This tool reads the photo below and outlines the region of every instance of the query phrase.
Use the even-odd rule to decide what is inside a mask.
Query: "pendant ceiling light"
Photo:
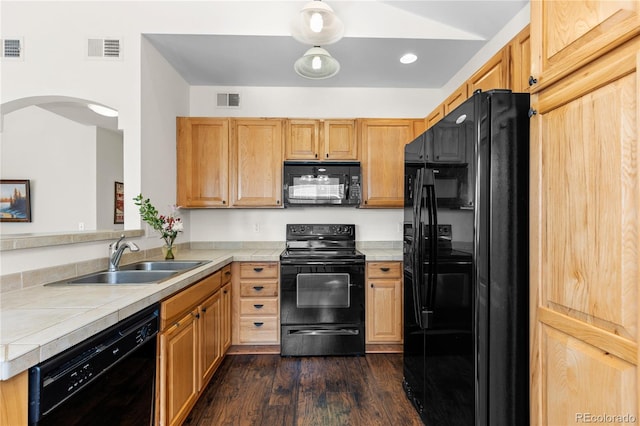
[[[334,58],[324,49],[318,46],[315,46],[310,49],[300,58],[295,62],[294,67],[295,70],[300,76],[311,79],[324,79],[329,78],[337,74],[340,69],[340,63]]]
[[[305,44],[310,44],[315,46],[333,44],[342,38],[344,30],[343,23],[335,14],[331,7],[321,1],[317,0],[308,3],[302,8],[297,18],[292,25],[292,36],[297,40]]]

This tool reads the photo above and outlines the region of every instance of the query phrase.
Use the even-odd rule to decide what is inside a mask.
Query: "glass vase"
[[[175,258],[175,254],[177,253],[177,249],[175,246],[171,245],[165,245],[163,246],[162,247],[162,251],[165,260],[174,260]]]

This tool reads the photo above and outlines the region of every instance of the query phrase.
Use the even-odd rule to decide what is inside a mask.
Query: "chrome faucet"
[[[109,247],[109,266],[108,271],[110,272],[117,271],[119,267],[119,263],[122,256],[124,249],[129,248],[133,252],[139,251],[139,247],[132,242],[126,242],[121,244],[125,237],[124,233],[117,241],[110,244]]]

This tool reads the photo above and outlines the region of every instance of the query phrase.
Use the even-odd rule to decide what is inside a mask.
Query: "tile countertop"
[[[158,284],[63,286],[36,286],[3,294],[0,303],[0,380],[6,380],[55,355],[154,303],[159,301],[205,277],[233,261],[278,261],[282,249],[194,250],[181,249],[176,259],[207,260],[212,261]],[[402,249],[374,249],[361,249],[368,261],[402,261]]]

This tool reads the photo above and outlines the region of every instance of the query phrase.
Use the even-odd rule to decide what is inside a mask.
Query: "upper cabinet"
[[[531,1],[531,10],[532,58],[536,58],[532,65],[532,76],[537,80],[532,90],[540,90],[556,80],[565,76],[631,39],[640,33],[640,1],[606,1]]]
[[[531,54],[530,31],[530,26],[527,26],[510,42],[510,81],[511,89],[515,92],[525,92],[529,90],[529,78],[531,74]]]
[[[229,203],[229,182],[228,178],[229,150],[229,120],[216,118],[177,117],[177,204],[184,207],[227,207]]]
[[[284,142],[283,134],[284,120],[280,119],[233,119],[231,127],[230,171],[231,181],[231,204],[235,207],[282,207],[282,169]]]
[[[471,96],[475,91],[479,90],[486,91],[494,89],[510,89],[509,72],[510,49],[508,45],[496,54],[467,81],[467,97]]]
[[[287,119],[286,124],[285,149],[285,160],[358,160],[358,155],[355,120],[347,119],[341,120],[337,119],[329,120],[303,119]]]
[[[467,99],[468,95],[467,90],[467,85],[466,83],[461,86],[448,97],[443,103],[444,115],[446,115],[453,110]]]
[[[444,109],[444,104],[440,104],[437,108],[432,111],[425,119],[426,129],[428,129],[432,127],[438,122],[445,116]]]
[[[404,146],[414,139],[414,119],[361,119],[359,123],[359,131],[361,146],[361,163],[363,194],[362,207],[404,207]]]

